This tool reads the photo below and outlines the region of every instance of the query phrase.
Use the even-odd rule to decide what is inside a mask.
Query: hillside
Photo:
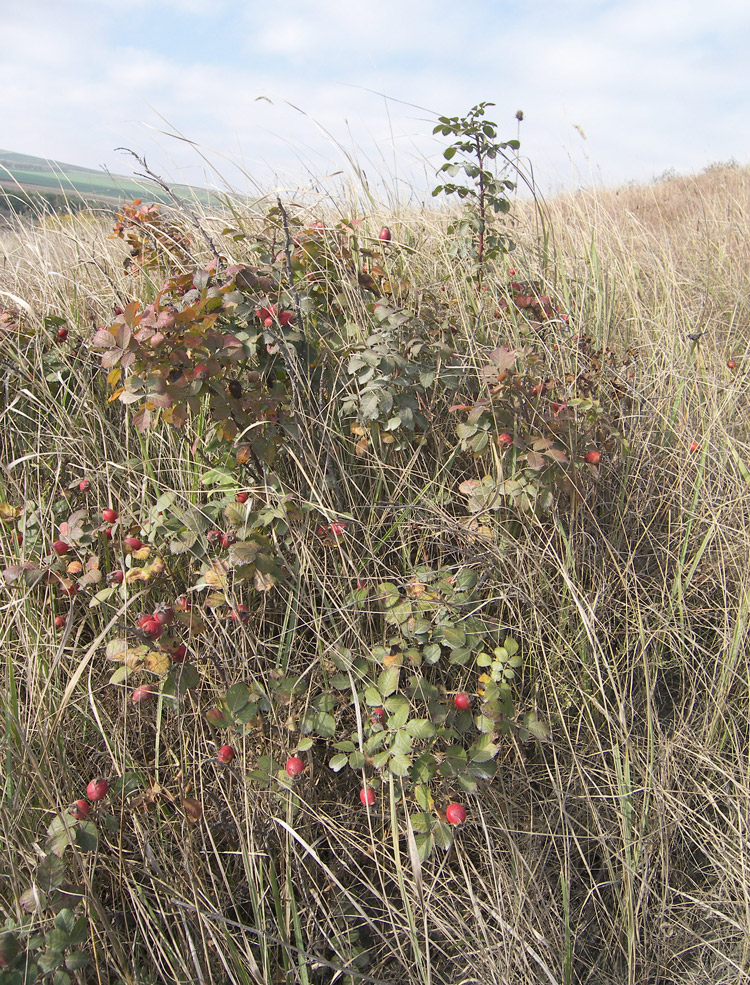
[[[94,201],[106,204],[117,204],[121,202],[146,197],[153,201],[166,202],[170,199],[156,184],[147,181],[13,152],[0,150],[0,189],[9,194],[17,193],[19,189],[34,194],[63,196],[72,201]],[[174,191],[179,195],[207,203],[211,200],[210,192],[181,185],[174,185]]]

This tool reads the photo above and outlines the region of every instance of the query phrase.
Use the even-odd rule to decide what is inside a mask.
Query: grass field
[[[3,189],[10,194],[21,189],[69,196],[74,200],[80,197],[89,200],[94,199],[98,202],[118,203],[140,197],[148,197],[150,201],[167,202],[170,198],[160,187],[147,181],[42,159],[31,156],[0,150],[0,193]],[[175,193],[208,204],[212,200],[209,193],[199,189],[191,189],[186,186],[174,186]]]
[[[297,284],[306,338],[258,346],[260,364],[271,357],[263,415],[251,420],[252,460],[245,466],[211,432],[211,381],[186,384],[196,399],[183,427],[134,428],[137,405],[115,400],[92,338],[131,302],[152,303],[170,275],[210,261],[216,243],[225,264],[285,267],[282,219],[248,209],[173,219],[191,235],[188,247],[160,245],[155,266],[139,268],[105,220],[89,215],[20,222],[0,239],[0,640],[0,702],[3,718],[0,831],[0,979],[105,982],[307,983],[721,985],[750,982],[750,662],[748,655],[750,516],[750,170],[726,165],[691,177],[517,205],[510,220],[517,249],[488,270],[483,293],[466,278],[472,263],[452,257],[448,211],[365,209],[343,190],[338,205],[283,203],[329,264]],[[178,612],[168,633],[188,650],[186,663],[169,662],[166,637],[145,645],[127,677],[111,641],[141,644],[121,627],[188,594],[193,609]],[[508,377],[485,370],[500,346],[523,352],[523,414],[495,418],[477,444],[470,410],[500,407]],[[554,481],[537,509],[531,484],[545,474],[520,436],[543,421],[575,482]],[[508,678],[512,711],[488,718],[489,659],[509,636],[518,642],[519,668]],[[367,358],[390,390],[426,422],[409,431],[367,404]],[[96,775],[109,779],[110,793],[78,821],[68,811]],[[245,275],[249,326],[270,299],[257,273]],[[211,544],[210,531],[232,527],[253,555]],[[603,415],[591,426],[576,399],[589,396]],[[434,351],[438,368],[400,388]],[[446,824],[446,805],[461,802],[466,823]],[[360,219],[356,242],[342,233],[341,219]],[[438,391],[447,367],[454,367],[455,390]],[[527,500],[513,496],[507,478],[526,483]],[[134,703],[133,688],[149,683],[157,691]],[[304,771],[293,780],[284,767],[293,755]],[[119,512],[111,541],[103,509]],[[359,802],[362,785],[375,791],[371,807]],[[216,761],[224,744],[235,752],[230,764]],[[58,556],[51,543],[67,539],[73,549]],[[471,711],[458,711],[457,693],[469,695]]]

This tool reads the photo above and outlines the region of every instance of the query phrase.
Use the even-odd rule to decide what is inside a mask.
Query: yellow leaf
[[[122,368],[118,366],[111,369],[107,376],[107,380],[108,384],[112,387],[116,387],[121,377],[122,373]]]
[[[159,675],[163,675],[167,673],[171,665],[171,661],[169,655],[165,652],[150,650],[143,658],[143,667],[147,670]]]
[[[5,522],[11,522],[19,516],[23,511],[23,507],[19,506],[14,506],[4,502],[0,502],[0,521]]]
[[[119,396],[123,393],[125,388],[122,387],[117,390],[108,398],[108,402],[113,402],[118,399]]]
[[[146,565],[140,568],[134,568],[127,572],[125,579],[126,584],[131,584],[141,581],[148,581],[157,575],[161,574],[166,571],[166,566],[164,562],[161,558],[157,557],[150,565]],[[139,559],[143,559],[143,551],[147,552],[146,557],[150,556],[150,548],[146,547],[132,554],[131,556]]]
[[[357,457],[362,457],[366,454],[368,446],[368,439],[366,436],[362,436],[355,446],[355,453]]]
[[[110,641],[105,648],[105,655],[107,659],[117,662],[122,662],[125,658],[128,649],[128,645],[125,639],[118,638]]]

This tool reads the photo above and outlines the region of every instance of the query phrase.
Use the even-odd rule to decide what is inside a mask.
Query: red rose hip
[[[220,763],[229,764],[235,757],[235,752],[232,747],[228,745],[223,745],[218,751],[217,758]]]
[[[103,777],[97,777],[89,782],[86,791],[86,795],[90,801],[95,802],[102,800],[107,795],[108,789],[108,782]]]
[[[109,523],[113,523],[117,521],[119,515],[117,511],[110,508],[108,508],[102,511],[102,517],[105,521]]]
[[[376,799],[375,791],[372,788],[366,787],[360,791],[360,797],[361,803],[365,806],[374,806]]]
[[[453,825],[459,825],[465,822],[467,814],[466,809],[460,803],[450,803],[446,810],[446,820]]]
[[[456,708],[460,710],[467,710],[471,708],[472,701],[470,696],[465,692],[460,692],[455,695],[454,702]]]
[[[287,774],[291,777],[295,777],[301,774],[305,770],[305,765],[301,758],[292,755],[286,762],[285,767]]]
[[[131,700],[135,705],[151,699],[156,693],[156,687],[152,684],[144,684],[134,689],[131,696]]]
[[[70,807],[69,812],[73,817],[80,820],[86,817],[90,811],[90,804],[85,799],[79,799]]]

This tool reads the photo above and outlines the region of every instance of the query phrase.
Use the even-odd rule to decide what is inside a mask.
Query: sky
[[[372,188],[386,188],[388,197],[404,202],[428,199],[447,141],[431,133],[439,115],[462,116],[481,100],[493,103],[486,116],[497,123],[500,139],[521,138],[521,163],[543,193],[584,186],[648,182],[669,172],[691,174],[717,162],[750,163],[750,1],[739,0],[294,0],[0,0],[0,148],[127,175],[139,168],[122,146],[144,156],[150,168],[170,181],[247,191],[325,186],[362,172]]]

